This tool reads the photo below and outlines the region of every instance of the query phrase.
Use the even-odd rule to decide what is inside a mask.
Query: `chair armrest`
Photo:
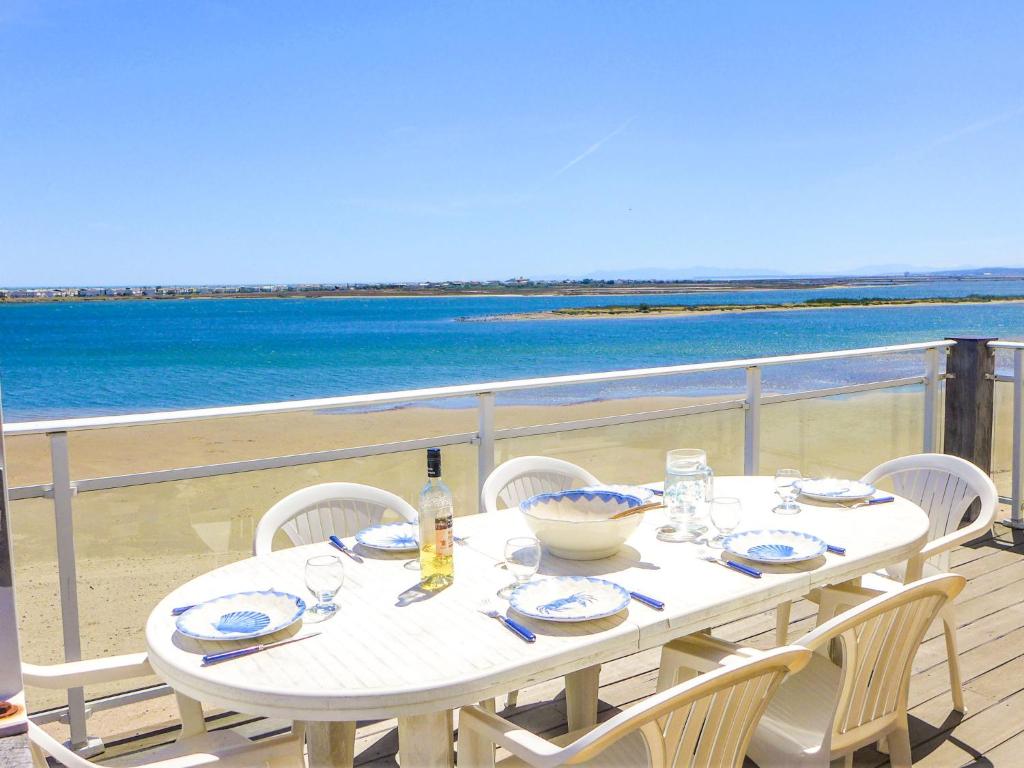
[[[918,556],[922,560],[926,560],[974,539],[992,528],[992,520],[983,520],[979,518],[963,528],[951,532],[937,538],[925,544]]]
[[[469,732],[504,748],[526,761],[535,768],[547,768],[559,765],[562,761],[562,748],[530,732],[507,720],[476,705],[462,707],[459,714],[459,735]]]
[[[676,639],[667,644],[664,648],[672,653],[673,664],[699,672],[708,672],[723,667],[741,663],[759,655],[759,651],[706,634],[700,633]]]
[[[22,664],[22,673],[25,684],[45,688],[57,689],[72,688],[153,674],[146,652],[48,665]]]

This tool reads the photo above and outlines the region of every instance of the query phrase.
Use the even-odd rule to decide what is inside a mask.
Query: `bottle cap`
[[[428,477],[441,477],[441,453],[440,448],[429,448],[427,451],[427,463]]]

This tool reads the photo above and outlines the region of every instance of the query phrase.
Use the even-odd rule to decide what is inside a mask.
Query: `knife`
[[[665,605],[664,602],[637,592],[629,592],[630,597],[656,610],[663,610]]]
[[[363,563],[364,561],[362,557],[354,552],[342,542],[340,538],[335,535],[331,535],[329,538],[329,543],[358,563]]]
[[[318,631],[310,634],[269,643],[261,644],[233,650],[208,654],[202,657],[202,666],[209,666],[233,659],[257,653],[272,648],[296,642],[318,636],[323,633]]]

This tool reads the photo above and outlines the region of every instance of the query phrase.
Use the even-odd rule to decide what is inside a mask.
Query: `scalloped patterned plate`
[[[397,552],[418,550],[418,527],[415,523],[404,522],[400,523],[382,524],[369,527],[358,532],[355,537],[359,544],[373,549]]]
[[[232,640],[253,638],[279,631],[300,620],[306,608],[305,602],[296,595],[271,590],[236,593],[217,598],[194,606],[179,616],[176,622],[177,631],[186,636],[203,640]]]
[[[726,537],[723,542],[723,548],[731,554],[759,563],[782,564],[800,562],[816,558],[826,552],[827,546],[823,540],[810,534],[787,530],[755,530],[736,533]]]

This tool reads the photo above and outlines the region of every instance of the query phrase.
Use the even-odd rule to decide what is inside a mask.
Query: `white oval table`
[[[150,662],[157,673],[183,697],[245,713],[309,722],[309,763],[313,767],[351,764],[355,721],[397,717],[403,768],[453,764],[451,710],[566,674],[570,727],[580,727],[595,719],[598,665],[714,625],[800,599],[814,588],[853,579],[884,566],[912,558],[925,542],[929,523],[922,509],[906,500],[854,509],[803,503],[800,515],[782,516],[770,512],[776,500],[771,477],[725,477],[716,479],[716,494],[741,497],[745,514],[739,529],[779,528],[809,532],[846,549],[846,556],[828,555],[798,565],[765,567],[760,580],[699,559],[695,544],[658,542],[654,529],[664,521],[664,512],[650,512],[617,556],[597,561],[573,562],[545,554],[539,575],[586,575],[602,577],[666,602],[662,612],[636,602],[614,617],[577,624],[523,620],[538,636],[530,645],[477,610],[479,603],[511,580],[500,566],[505,539],[530,533],[516,510],[456,518],[455,533],[467,541],[456,547],[455,585],[433,595],[417,590],[418,572],[408,567],[409,555],[396,557],[365,551],[363,565],[343,557],[347,579],[336,600],[340,610],[335,618],[311,627],[301,625],[265,638],[265,642],[320,630],[321,636],[210,667],[200,666],[202,654],[251,644],[195,641],[176,633],[171,608],[266,585],[309,598],[304,582],[304,560],[316,554],[337,553],[325,543],[291,548],[229,564],[180,586],[157,605],[147,621],[146,636]]]

